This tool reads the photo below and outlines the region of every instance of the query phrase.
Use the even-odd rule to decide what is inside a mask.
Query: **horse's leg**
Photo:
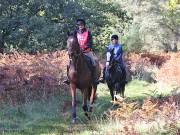
[[[110,94],[113,102],[114,99],[114,93],[112,88],[110,87],[109,86],[110,92]]]
[[[125,83],[122,87],[122,88],[121,92],[122,90],[121,94],[124,99],[125,86]]]
[[[116,98],[117,94],[117,91],[114,90],[113,93],[114,98],[113,99],[114,102],[117,101],[117,96]]]
[[[70,89],[72,98],[72,123],[75,123],[76,121],[76,85],[71,83],[70,85]]]
[[[90,120],[90,118],[87,112],[88,111],[87,102],[87,93],[88,91],[87,90],[83,90],[82,93],[83,102],[82,103],[82,107],[84,111],[86,117]]]
[[[93,85],[92,88],[90,98],[90,106],[89,110],[91,113],[93,109],[93,105],[96,95],[97,85]]]

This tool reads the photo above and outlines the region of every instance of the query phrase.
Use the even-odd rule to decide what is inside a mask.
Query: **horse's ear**
[[[70,36],[70,32],[68,30],[67,32],[67,36]]]

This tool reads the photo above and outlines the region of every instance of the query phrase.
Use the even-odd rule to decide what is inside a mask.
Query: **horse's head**
[[[77,38],[72,34],[70,34],[68,35],[67,44],[68,54],[70,59],[77,59],[77,57],[78,57],[80,53],[80,49]]]
[[[107,62],[109,62],[109,68],[113,66],[115,62],[113,58],[114,58],[114,48],[112,49],[108,49],[107,52]]]

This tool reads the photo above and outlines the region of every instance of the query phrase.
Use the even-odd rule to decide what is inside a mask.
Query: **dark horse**
[[[108,50],[109,54],[110,54],[109,65],[109,66],[105,68],[104,75],[105,73],[105,79],[107,83],[109,90],[110,88],[110,93],[113,101],[118,99],[116,97],[117,93],[121,93],[120,94],[124,99],[124,95],[126,80],[126,74],[125,70],[123,71],[122,65],[121,65],[114,60],[113,57],[114,53],[114,49],[110,50]]]
[[[72,35],[68,35],[67,44],[68,53],[69,57],[69,66],[67,69],[67,75],[69,79],[70,83],[70,88],[72,99],[72,122],[75,123],[76,121],[76,90],[77,88],[80,89],[82,97],[82,107],[84,111],[86,116],[90,119],[90,115],[89,117],[88,112],[92,112],[94,100],[95,100],[97,85],[93,85],[93,79],[89,64],[88,64],[87,60],[87,56],[85,56],[81,50],[76,37]],[[98,61],[97,63],[96,69],[96,73],[97,79],[98,79],[100,75],[100,67]],[[90,102],[90,107],[87,106],[87,100],[91,101]]]

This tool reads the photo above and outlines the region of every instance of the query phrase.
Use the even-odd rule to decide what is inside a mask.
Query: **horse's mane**
[[[67,35],[69,37],[75,37],[76,39],[75,33],[71,31],[70,33],[68,30]]]

